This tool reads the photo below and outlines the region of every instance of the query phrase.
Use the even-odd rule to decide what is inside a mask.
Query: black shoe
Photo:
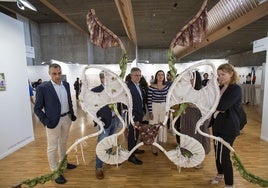
[[[77,166],[73,164],[67,163],[67,169],[73,169],[77,167]]]
[[[137,154],[143,154],[145,151],[144,150],[136,149],[134,153]]]
[[[142,161],[138,159],[134,156],[133,156],[129,158],[128,161],[133,163],[137,165],[141,165],[144,163]]]
[[[67,182],[65,178],[61,175],[59,177],[55,179],[55,182],[58,184],[65,184]]]

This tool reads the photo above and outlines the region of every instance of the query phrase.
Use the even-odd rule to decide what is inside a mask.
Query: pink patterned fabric
[[[176,36],[173,40],[171,44],[171,48],[173,48],[177,45],[182,46],[189,46],[194,44],[192,43],[201,42],[202,38],[204,38],[206,33],[208,23],[207,16],[207,0],[205,0],[201,8],[195,17],[186,25],[181,30]]]
[[[156,136],[157,138],[158,131],[161,125],[162,126],[164,125],[161,123],[152,125],[148,124],[141,124],[137,123],[136,125],[135,123],[135,127],[139,130],[140,134],[140,141],[144,143],[146,145],[152,145],[152,144],[155,140]]]
[[[90,39],[92,43],[103,48],[113,47],[120,46],[121,48],[122,43],[118,37],[111,31],[101,23],[98,19],[95,14],[95,12],[92,8],[87,15],[87,21],[88,29],[90,33]]]

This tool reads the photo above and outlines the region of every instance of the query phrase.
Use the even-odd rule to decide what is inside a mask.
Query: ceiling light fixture
[[[24,8],[26,7],[34,11],[37,11],[37,9],[30,3],[26,0],[16,0],[18,8],[20,8],[22,10],[26,9]]]
[[[19,9],[24,10],[25,10],[24,6],[18,1],[17,0],[17,5]]]

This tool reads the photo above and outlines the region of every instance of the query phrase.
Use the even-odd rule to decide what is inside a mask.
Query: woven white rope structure
[[[166,105],[166,116],[163,124],[166,124],[171,107],[177,104],[189,103],[193,103],[200,109],[202,117],[197,123],[196,129],[201,135],[210,137],[221,142],[229,148],[229,147],[233,150],[223,139],[209,135],[201,131],[200,127],[212,114],[215,110],[218,104],[220,96],[216,75],[216,70],[213,64],[207,61],[206,61],[195,64],[184,71],[176,78],[171,86],[167,96]],[[104,106],[110,104],[122,103],[125,104],[129,112],[132,112],[132,100],[130,92],[127,86],[120,77],[108,69],[98,66],[89,66],[84,69],[82,80],[83,84],[82,90],[80,95],[81,107],[100,127],[99,131],[79,139],[74,143],[68,151],[72,149],[76,145],[81,142],[90,137],[96,136],[105,130],[103,129],[104,124],[96,115],[97,111]],[[181,143],[178,147],[171,151],[167,151],[160,145],[155,142],[153,144],[166,154],[169,159],[177,166],[187,168],[193,167],[201,163],[205,157],[205,152],[203,147],[198,141],[191,137],[180,133],[173,127],[178,117],[175,117],[172,122],[172,128],[175,133],[180,136]],[[117,111],[116,114],[123,126],[121,130],[113,135],[105,138],[98,143],[96,147],[96,153],[102,161],[108,164],[118,164],[124,162],[136,149],[145,143],[141,142],[130,151],[123,149],[118,143],[118,136],[122,135],[127,125],[127,123]],[[209,65],[213,71],[212,76],[207,86],[199,90],[194,90],[190,81],[192,77],[192,72],[199,66]],[[104,85],[104,89],[101,93],[92,92],[87,78],[86,71],[92,68],[97,69],[103,72],[105,78]],[[128,113],[128,120],[134,125],[132,113]]]
[[[213,64],[207,61],[200,62],[188,68],[181,73],[174,81],[169,90],[166,101],[166,114],[170,111],[172,106],[179,104],[188,103],[192,103],[198,107],[201,113],[201,119],[199,119],[196,125],[196,131],[202,135],[210,137],[214,137],[205,133],[200,130],[200,126],[203,125],[204,121],[211,117],[212,113],[214,113],[218,104],[220,97],[220,93],[219,88],[217,82],[216,70]],[[175,164],[180,167],[188,168],[193,167],[199,164],[204,160],[205,156],[205,152],[203,147],[198,141],[193,138],[186,135],[180,133],[175,129],[174,125],[178,117],[174,117],[172,124],[172,128],[175,133],[180,136],[180,145],[174,150],[169,151],[165,153],[170,160]],[[195,90],[192,85],[190,81],[193,72],[197,67],[206,65],[210,66],[212,70],[211,78],[206,87],[199,90]],[[168,114],[165,118],[163,124],[166,124],[168,119]],[[221,138],[216,138],[218,140]]]
[[[103,123],[97,118],[96,114],[99,109],[108,104],[124,103],[127,106],[128,110],[132,111],[132,101],[130,92],[123,80],[110,70],[100,66],[92,66],[92,65],[85,68],[82,77],[83,85],[80,96],[81,102],[81,106],[84,111],[88,113],[89,116],[92,117],[95,122],[99,125],[103,125]],[[97,69],[101,71],[103,71],[105,79],[104,82],[104,89],[102,92],[98,93],[91,91],[91,87],[89,85],[87,77],[85,73],[85,72],[90,69]],[[129,114],[129,115],[132,120],[132,114]]]
[[[124,149],[119,146],[118,145],[117,141],[118,139],[118,135],[116,134],[110,136],[105,138],[98,143],[96,147],[96,153],[101,160],[108,164],[119,164],[125,161],[129,158],[130,155],[128,150]],[[111,151],[112,149],[110,148],[115,148],[115,151]]]
[[[101,108],[106,105],[112,104],[123,103],[127,107],[128,111],[132,111],[132,101],[131,94],[128,88],[121,78],[110,70],[100,66],[91,66],[86,67],[83,72],[82,79],[83,85],[82,90],[80,96],[81,106],[84,111],[100,126],[100,130],[94,135],[102,134],[104,124],[97,116],[97,111]],[[127,124],[118,112],[115,112],[120,121],[123,125],[121,130],[113,135],[105,138],[98,143],[96,147],[96,153],[100,159],[104,162],[108,164],[116,164],[124,162],[134,150],[130,152],[122,148],[118,143],[118,136],[122,134],[126,128]],[[86,71],[90,69],[97,69],[104,74],[104,89],[102,92],[98,93],[91,91],[92,86],[88,82]],[[128,113],[128,119],[133,123],[132,113]],[[114,153],[110,151],[112,147],[115,149]]]
[[[181,142],[179,148],[178,146],[175,150],[171,150],[166,153],[166,154],[168,157],[175,165],[186,168],[190,168],[196,166],[201,163],[204,159],[205,157],[205,153],[204,149],[200,143],[198,141],[187,135],[183,135],[184,134],[180,135],[180,137]],[[182,150],[183,147],[186,150]],[[186,153],[190,151],[192,153]]]

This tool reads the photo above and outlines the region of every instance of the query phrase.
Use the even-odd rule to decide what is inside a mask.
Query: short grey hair
[[[61,68],[61,66],[60,65],[56,63],[53,63],[49,65],[49,69],[52,68]]]
[[[141,71],[138,67],[134,67],[131,69],[131,73],[138,71],[141,72]]]

